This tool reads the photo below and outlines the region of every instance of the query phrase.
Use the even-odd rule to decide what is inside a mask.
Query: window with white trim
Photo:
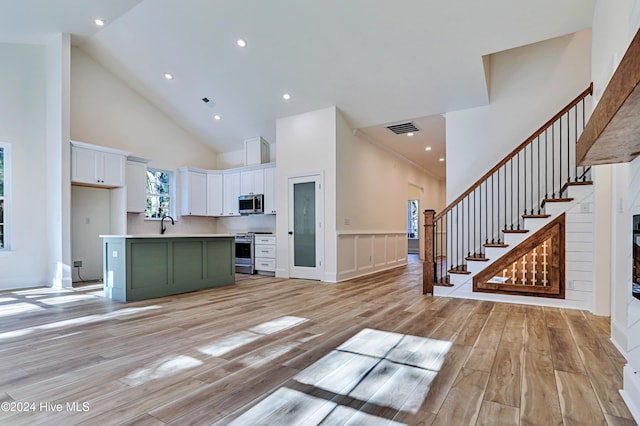
[[[145,219],[160,219],[165,216],[171,216],[173,211],[173,205],[174,201],[173,194],[173,173],[166,170],[147,168],[147,175],[146,196],[147,200],[145,214]]]
[[[10,215],[10,187],[11,189],[10,180],[11,176],[10,169],[10,144],[0,142],[0,251],[6,251],[10,249],[10,225],[9,221]]]

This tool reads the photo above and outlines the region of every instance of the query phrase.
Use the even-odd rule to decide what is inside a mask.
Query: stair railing
[[[517,147],[437,215],[433,210],[425,210],[425,263],[423,273],[423,293],[432,293],[433,284],[448,284],[450,273],[467,273],[467,259],[484,259],[484,247],[504,246],[503,233],[527,232],[523,228],[523,218],[541,216],[543,204],[562,199],[568,185],[584,183],[590,175],[590,168],[577,165],[575,157],[576,142],[586,123],[585,99],[593,93],[593,83],[585,90]]]

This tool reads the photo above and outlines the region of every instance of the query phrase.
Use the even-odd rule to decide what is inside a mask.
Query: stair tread
[[[547,203],[570,202],[574,200],[573,198],[546,198],[542,201],[541,206],[541,207],[545,207],[543,206]]]
[[[572,198],[546,198],[542,201],[545,202],[569,202],[575,200]]]
[[[466,265],[461,265],[463,266],[455,267],[447,271],[448,273],[453,274],[471,274],[471,272],[466,270]],[[461,269],[456,269],[456,268],[460,268]]]
[[[487,243],[483,244],[484,247],[499,248],[505,248],[509,246],[508,244],[500,243]]]
[[[480,261],[485,262],[490,260],[489,258],[483,257],[477,257],[469,256],[465,258],[465,260],[470,261]]]
[[[567,188],[571,186],[580,186],[591,185],[594,183],[591,181],[579,181],[577,182],[571,182],[565,183],[562,187],[560,191],[561,194],[566,191]]]
[[[504,233],[528,233],[529,231],[530,230],[520,229],[506,229],[501,231]]]
[[[549,214],[525,214],[521,216],[523,217],[521,218],[548,218],[552,216]]]

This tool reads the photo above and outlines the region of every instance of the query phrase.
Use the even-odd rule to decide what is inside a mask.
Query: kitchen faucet
[[[173,225],[175,225],[174,219],[170,216],[163,216],[161,220],[161,234],[163,234],[166,232],[166,228],[164,225],[164,220],[167,219],[171,219],[172,226]]]

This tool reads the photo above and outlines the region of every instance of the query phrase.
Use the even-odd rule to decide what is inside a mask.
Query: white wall
[[[323,254],[324,276],[325,281],[334,281],[337,274],[336,241],[336,131],[337,108],[333,107],[323,109],[276,120],[276,143],[278,147],[278,159],[275,172],[276,188],[276,209],[278,213],[276,218],[277,238],[277,276],[288,277],[289,271],[289,260],[288,233],[289,225],[288,202],[288,177],[311,172],[322,172],[324,176],[324,241],[325,249]]]
[[[147,167],[173,170],[181,166],[190,166],[208,169],[216,169],[216,153],[203,142],[178,125],[173,120],[150,103],[137,92],[77,47],[73,48],[71,59],[71,139],[128,151],[137,156],[151,159]],[[176,224],[170,231],[176,233],[216,233],[216,219],[203,217],[178,217]],[[127,233],[158,233],[160,225],[157,221],[144,220],[144,214],[127,214]],[[82,222],[71,224],[74,230],[83,228],[82,216],[78,216]],[[85,248],[73,246],[73,252],[81,252]]]
[[[494,54],[490,58],[490,104],[482,107],[446,113],[447,159],[447,201],[452,201],[580,93],[587,88],[591,80],[590,63],[591,31],[585,30],[577,33]]]
[[[46,104],[43,100],[46,98],[46,52],[44,46],[26,45],[0,44],[0,140],[11,144],[12,154],[12,221],[11,225],[13,239],[11,253],[0,253],[0,289],[20,288],[51,284],[48,268],[49,264],[49,237],[47,201],[48,197],[47,185]]]
[[[73,186],[71,190],[71,222],[72,226],[71,233],[72,261],[81,260],[84,264],[79,270],[73,267],[73,281],[86,280],[93,280],[102,279],[103,274],[102,251],[102,242],[98,235],[110,233],[110,224],[108,212],[110,211],[110,190],[107,189]]]

